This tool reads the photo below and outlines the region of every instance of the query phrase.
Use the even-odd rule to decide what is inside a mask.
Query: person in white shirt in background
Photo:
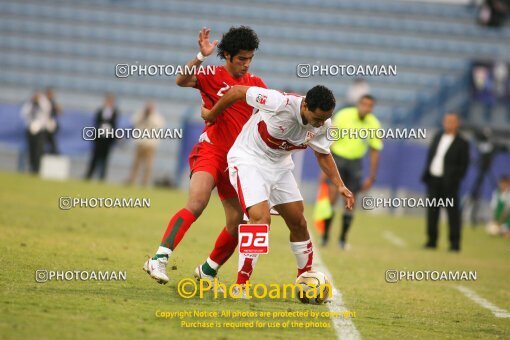
[[[21,116],[25,122],[27,143],[29,152],[29,157],[30,173],[38,173],[40,165],[41,158],[44,152],[44,148],[46,141],[46,130],[49,120],[50,122],[51,107],[50,103],[41,91],[37,91],[32,95],[31,99],[24,104],[21,109]]]
[[[360,78],[356,78],[348,89],[345,100],[345,106],[356,106],[362,96],[370,94],[371,90],[369,85],[364,79]]]
[[[285,221],[290,231],[290,244],[297,261],[297,276],[312,269],[313,249],[304,214],[303,199],[292,172],[294,165],[290,153],[305,149],[309,146],[314,150],[319,166],[346,199],[346,207],[351,210],[355,200],[351,192],[344,185],[330,151],[331,142],[327,137],[327,130],[331,125],[331,117],[336,103],[332,92],[326,87],[319,85],[309,90],[305,97],[253,86],[243,86],[235,85],[209,110],[202,108],[202,117],[211,124],[227,108],[238,100],[243,100],[256,111],[244,126],[229,152],[227,156],[230,180],[238,195],[241,205],[251,224],[271,224],[270,210],[274,208]],[[238,277],[236,283],[242,286],[249,280],[258,258],[257,254],[240,254],[238,266]]]
[[[139,169],[143,166],[143,170],[142,185],[147,186],[151,178],[152,172],[152,168],[157,147],[159,143],[159,139],[147,138],[140,138],[135,140],[136,146],[135,156],[128,181],[128,184],[134,184],[138,176]],[[141,110],[134,114],[132,118],[132,122],[135,129],[150,131],[162,129],[165,125],[165,121],[161,114],[156,109],[154,102],[148,102],[143,110]]]
[[[428,153],[424,171],[422,177],[422,181],[427,185],[427,198],[434,200],[453,201],[453,206],[446,206],[448,218],[449,231],[450,251],[455,252],[459,252],[461,248],[461,224],[460,202],[458,197],[461,181],[465,177],[469,164],[469,144],[459,132],[460,120],[457,114],[453,113],[446,113],[443,119],[443,130],[438,132],[434,137]],[[439,216],[441,204],[435,206],[431,206],[427,208],[427,241],[424,247],[427,249],[437,249]]]

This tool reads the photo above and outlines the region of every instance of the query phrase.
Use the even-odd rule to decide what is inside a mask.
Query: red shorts
[[[230,182],[229,177],[227,161],[227,153],[219,150],[211,144],[207,142],[198,142],[193,148],[189,156],[189,164],[191,175],[196,172],[203,171],[210,173],[213,177],[218,191],[219,196],[222,201],[228,198],[235,197],[237,198],[237,194]]]

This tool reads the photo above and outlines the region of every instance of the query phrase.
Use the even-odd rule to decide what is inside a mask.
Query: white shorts
[[[270,208],[280,204],[294,202],[303,200],[297,184],[291,170],[285,169],[286,170],[265,169],[259,166],[242,164],[234,165],[229,163],[229,172],[230,182],[237,192],[240,203],[246,215],[247,213],[247,208],[264,201],[268,201]]]

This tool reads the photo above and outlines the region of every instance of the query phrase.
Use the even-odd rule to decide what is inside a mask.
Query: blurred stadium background
[[[333,89],[341,108],[355,78],[346,76],[298,78],[295,71],[298,64],[314,64],[397,65],[398,75],[394,77],[365,77],[371,92],[378,100],[374,113],[386,127],[427,128],[428,138],[440,125],[442,114],[452,109],[463,117],[463,132],[471,141],[473,160],[462,190],[464,197],[473,190],[482,154],[489,150],[493,161],[489,171],[483,176],[482,197],[487,201],[499,175],[510,170],[510,156],[507,151],[510,144],[510,26],[497,23],[491,28],[480,23],[482,1],[450,0],[419,1],[357,0],[254,0],[250,1],[118,0],[61,1],[55,0],[0,0],[0,170],[7,171],[26,170],[26,151],[23,121],[19,114],[22,103],[29,99],[34,90],[52,86],[64,111],[59,119],[60,130],[57,136],[62,155],[71,158],[71,178],[81,178],[84,174],[92,143],[82,140],[82,127],[92,125],[93,113],[101,105],[105,91],[115,94],[121,113],[121,126],[129,126],[130,117],[150,99],[156,101],[159,111],[165,116],[167,127],[184,128],[184,140],[163,141],[158,149],[154,170],[154,180],[176,183],[185,189],[187,182],[187,156],[203,125],[199,116],[200,97],[196,91],[176,86],[172,77],[115,77],[115,64],[162,64],[183,65],[197,53],[197,33],[203,25],[212,29],[212,39],[218,39],[230,26],[249,25],[257,32],[262,43],[249,71],[263,78],[269,87],[303,93],[314,84],[321,83]],[[387,141],[381,155],[380,174],[374,192],[387,195],[420,196],[425,191],[419,180],[429,140]],[[133,142],[128,140],[117,143],[110,161],[107,181],[118,182],[126,181],[134,152]],[[296,160],[298,176],[301,180],[305,199],[310,202],[314,200],[319,168],[310,160],[311,152]],[[210,57],[205,64],[219,64],[217,57]]]
[[[180,310],[297,311],[310,309],[293,299],[251,301],[247,304],[207,299],[184,300],[176,294],[177,280],[191,276],[193,268],[206,257],[217,229],[225,221],[219,200],[214,198],[171,259],[171,282],[165,286],[156,285],[141,269],[144,255],[153,251],[169,218],[187,198],[187,191],[118,186],[127,180],[135,152],[134,140],[118,140],[110,158],[107,183],[82,182],[94,143],[83,140],[83,128],[91,125],[107,91],[116,95],[121,127],[131,126],[130,118],[150,100],[155,101],[169,128],[184,128],[184,139],[160,142],[153,170],[154,184],[187,189],[188,179],[187,157],[203,126],[199,113],[201,98],[196,90],[177,87],[173,76],[116,78],[116,64],[152,64],[183,65],[197,54],[197,32],[204,26],[212,29],[212,39],[217,39],[232,26],[249,25],[258,33],[261,43],[249,71],[263,78],[269,87],[301,93],[319,82],[333,89],[340,108],[344,106],[355,79],[347,76],[298,78],[297,64],[397,65],[397,76],[364,78],[377,102],[374,112],[385,128],[427,128],[427,140],[387,140],[381,155],[378,179],[370,194],[400,197],[423,197],[425,188],[420,182],[427,149],[445,111],[457,111],[463,119],[461,132],[470,139],[471,165],[462,187],[465,216],[477,224],[489,218],[488,200],[500,175],[510,171],[510,28],[499,14],[486,25],[479,24],[488,18],[484,3],[509,5],[509,0],[319,0],[80,0],[0,0],[0,230],[0,296],[0,339],[38,338],[125,338],[246,339],[303,337],[303,329],[215,329],[182,329],[178,320],[160,320],[154,317],[155,310]],[[338,247],[316,247],[350,310],[359,313],[354,322],[364,338],[508,338],[510,301],[508,286],[508,240],[489,236],[480,227],[464,232],[462,254],[445,253],[447,236],[443,225],[439,251],[423,251],[425,212],[419,209],[398,209],[382,216],[360,212],[356,217],[351,251],[341,252]],[[29,175],[25,125],[19,113],[34,91],[53,87],[63,111],[57,136],[61,156],[70,160],[69,182],[44,181]],[[261,259],[253,280],[268,284],[294,279],[294,259],[287,245],[288,233],[282,220],[275,217],[271,233],[272,251]],[[497,306],[485,309],[457,290],[457,282],[409,281],[386,285],[384,275],[386,270],[478,270],[478,281],[461,283]],[[42,269],[128,270],[127,282],[34,282],[34,271]],[[57,209],[57,196],[81,197],[151,197],[151,209]],[[296,171],[306,202],[314,203],[317,191],[318,168],[309,150],[296,156]],[[234,282],[237,262],[234,256],[221,271],[222,282]],[[339,338],[334,329],[306,329],[307,338]],[[218,58],[210,56],[205,64],[222,64]],[[309,221],[313,213],[311,204],[305,207]],[[482,200],[476,204],[477,182]],[[503,310],[503,316],[494,315],[494,308]],[[317,241],[316,229],[309,227]],[[315,306],[324,312],[328,306]]]

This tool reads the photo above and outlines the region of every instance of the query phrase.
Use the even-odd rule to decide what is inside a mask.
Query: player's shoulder
[[[248,104],[265,110],[274,112],[278,112],[285,108],[288,101],[284,95],[278,90],[264,88],[259,86],[251,86],[247,92],[247,100]]]
[[[213,71],[212,72],[208,72],[204,75],[212,78],[220,78],[225,77],[227,72],[223,65],[211,65],[207,67],[211,67],[208,69]]]
[[[305,97],[299,94],[295,93],[284,93],[286,92],[282,93],[283,97],[283,101],[285,101],[286,107],[290,105],[294,107],[294,109],[299,111],[301,106],[301,104]]]
[[[269,90],[275,101],[279,102],[279,111],[286,112],[294,112],[300,110],[301,102],[304,97],[298,94],[290,93],[283,92],[278,90]]]
[[[203,86],[207,84],[212,86],[216,83],[220,83],[226,79],[226,75],[225,74],[226,70],[221,66],[215,65],[207,65],[200,69],[200,71],[196,73],[196,77]]]
[[[245,75],[245,80],[247,84],[254,86],[262,87],[263,88],[267,88],[267,87],[264,81],[258,76],[249,72]]]
[[[375,125],[380,125],[380,122],[378,118],[371,112],[366,115],[365,120],[369,123]]]

